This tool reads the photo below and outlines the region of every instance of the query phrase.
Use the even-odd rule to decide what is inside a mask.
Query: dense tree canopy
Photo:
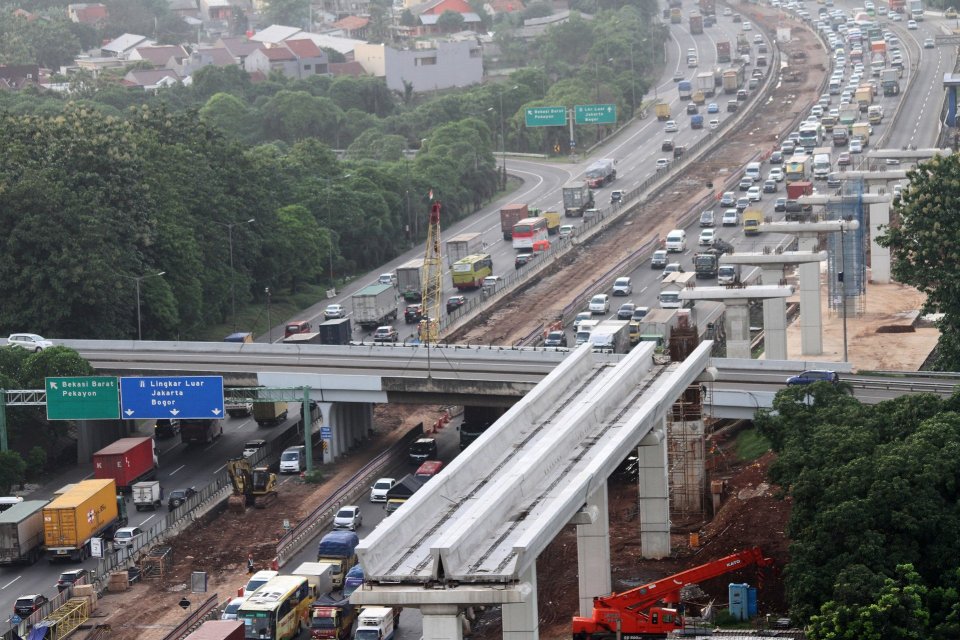
[[[956,589],[960,555],[960,484],[960,393],[944,401],[932,395],[905,396],[872,406],[862,404],[843,391],[823,382],[807,388],[791,387],[778,393],[771,413],[757,419],[758,428],[770,439],[779,457],[771,468],[771,478],[782,485],[794,503],[787,533],[792,541],[785,579],[792,612],[801,622],[818,613],[819,638],[919,638],[952,637],[943,630],[956,628],[958,611],[954,605],[941,603],[946,590]],[[918,585],[930,595],[919,598],[921,606],[930,614],[919,635],[881,635],[837,634],[835,629],[866,629],[872,619],[916,623],[915,603],[890,604],[890,598],[901,600],[908,585]]]

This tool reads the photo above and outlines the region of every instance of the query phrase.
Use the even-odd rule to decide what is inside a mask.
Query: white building
[[[403,92],[405,82],[412,83],[415,92],[421,92],[468,86],[481,83],[483,75],[482,47],[474,41],[451,42],[447,41],[416,41],[416,49],[398,50],[382,44],[362,44],[354,47],[354,59],[361,64],[366,72],[377,77],[385,77],[388,89]]]

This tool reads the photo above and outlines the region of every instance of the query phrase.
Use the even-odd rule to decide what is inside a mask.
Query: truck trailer
[[[609,353],[624,354],[630,350],[629,333],[629,320],[606,320],[601,322],[592,330],[588,339],[594,353]]]
[[[364,607],[358,615],[356,632],[354,637],[358,640],[391,640],[395,634],[395,609],[387,607]]]
[[[651,309],[640,321],[640,342],[655,342],[662,346],[666,346],[669,342],[672,332],[677,326],[677,311],[674,309]]]
[[[135,507],[138,512],[144,509],[155,510],[161,507],[163,500],[163,491],[159,482],[154,480],[135,483],[132,487],[132,497]]]
[[[288,402],[258,402],[254,403],[253,412],[254,419],[259,427],[272,426],[283,422],[288,417]]]
[[[141,480],[154,479],[158,466],[158,461],[153,438],[147,437],[136,437],[119,439],[93,454],[92,459],[94,467],[94,477],[98,479],[112,479],[120,490],[127,490],[135,483]]]
[[[586,209],[593,207],[594,203],[592,192],[586,182],[581,181],[567,183],[562,189],[562,195],[565,217],[582,217]],[[511,226],[511,238],[512,236],[512,224]]]
[[[814,180],[826,180],[831,170],[831,147],[818,147],[813,150],[813,167],[812,172]]]
[[[244,640],[244,632],[245,626],[243,621],[237,620],[207,620],[199,627],[187,636],[184,640]]]
[[[397,287],[404,300],[408,302],[420,302],[422,298],[422,282],[421,278],[424,261],[424,258],[415,258],[401,265],[396,269],[396,273],[398,282]]]
[[[112,479],[92,479],[77,482],[43,508],[44,541],[50,561],[63,560],[81,561],[91,556],[90,542],[93,537],[111,538],[116,530],[127,525],[126,505],[122,497],[117,495],[117,483]]]
[[[354,319],[358,325],[365,329],[369,330],[389,323],[397,318],[397,306],[396,291],[393,286],[385,284],[374,284],[366,287],[357,292],[351,298]]]
[[[457,261],[467,256],[482,252],[483,246],[482,234],[477,232],[459,234],[446,241],[446,255],[448,267],[452,266]],[[420,292],[419,281],[419,277],[417,278],[418,290],[418,297]],[[423,259],[419,259],[420,265],[422,269]],[[419,297],[414,301],[420,301]]]
[[[343,579],[349,569],[357,563],[356,547],[359,543],[359,539],[356,533],[349,531],[331,531],[322,538],[318,544],[317,563],[330,563],[335,565],[331,572],[331,583],[334,589],[340,587],[343,583]]]
[[[716,50],[717,63],[729,63],[731,60],[731,45],[729,41],[720,41],[715,44]]]
[[[528,206],[525,204],[512,203],[504,206],[500,210],[501,230],[504,240],[512,240],[513,228],[518,221],[525,218],[530,217]]]
[[[197,444],[209,444],[219,437],[223,435],[223,429],[222,420],[218,419],[184,419],[180,421],[180,434],[181,442],[188,445]]]
[[[698,73],[695,79],[696,81],[696,89],[703,92],[704,97],[711,97],[715,95],[715,91],[716,89],[714,79],[714,74],[710,71]]]
[[[48,503],[43,500],[31,500],[18,503],[0,513],[0,566],[8,566],[16,564],[33,564],[44,552],[44,536],[43,509]]]

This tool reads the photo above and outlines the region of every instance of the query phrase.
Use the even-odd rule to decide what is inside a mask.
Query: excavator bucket
[[[232,513],[236,513],[243,514],[246,510],[246,496],[234,494],[228,497],[228,511]]]

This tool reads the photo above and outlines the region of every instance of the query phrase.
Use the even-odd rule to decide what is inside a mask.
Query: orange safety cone
[[[271,570],[275,571],[279,571],[279,566],[278,559],[275,557],[271,562]]]

